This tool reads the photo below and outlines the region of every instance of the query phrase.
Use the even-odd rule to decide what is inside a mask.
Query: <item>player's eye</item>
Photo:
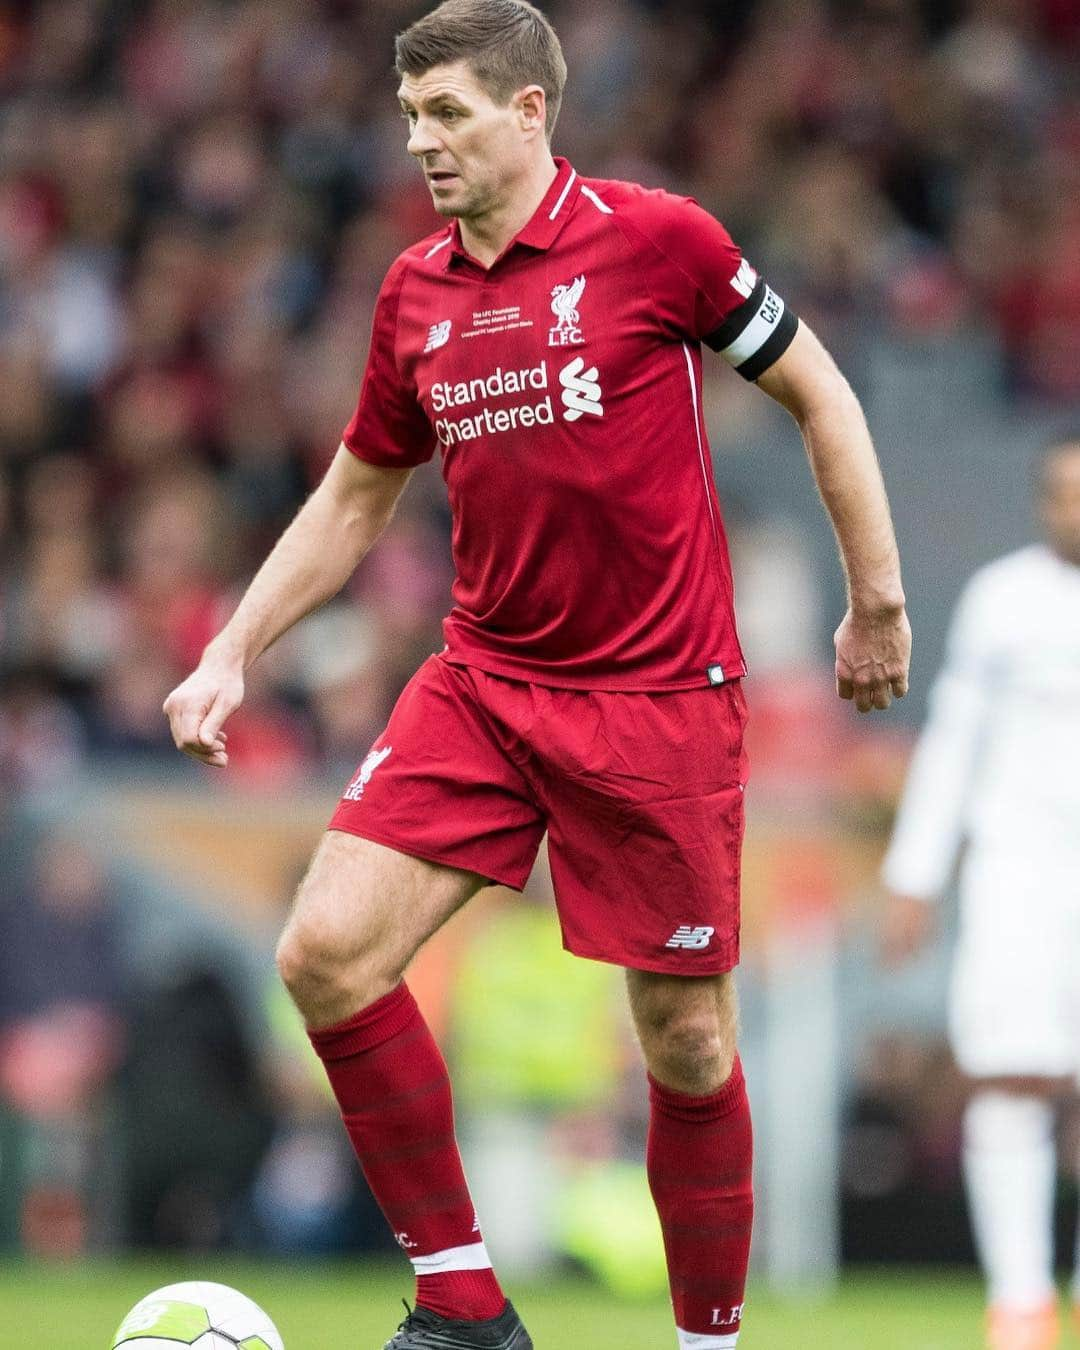
[[[450,108],[443,108],[440,113],[441,119],[445,122],[453,123],[460,118],[460,114],[457,110]]]

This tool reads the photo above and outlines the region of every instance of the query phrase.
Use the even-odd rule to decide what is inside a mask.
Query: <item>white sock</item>
[[[1053,1105],[1043,1099],[997,1091],[978,1093],[967,1105],[964,1118],[964,1174],[974,1235],[987,1282],[989,1302],[1022,1310],[1036,1308],[1055,1298],[1053,1278],[1053,1214],[1056,1173]]]

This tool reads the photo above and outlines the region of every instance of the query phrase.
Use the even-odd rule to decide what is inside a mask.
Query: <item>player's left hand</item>
[[[840,699],[853,700],[860,713],[888,709],[893,697],[902,698],[907,692],[911,645],[911,631],[904,605],[867,609],[850,606],[834,637],[836,652],[836,687]]]

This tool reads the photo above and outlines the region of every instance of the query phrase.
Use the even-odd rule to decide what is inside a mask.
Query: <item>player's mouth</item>
[[[427,174],[428,181],[434,187],[444,187],[449,185],[454,182],[458,181],[459,175],[450,171],[429,171]]]

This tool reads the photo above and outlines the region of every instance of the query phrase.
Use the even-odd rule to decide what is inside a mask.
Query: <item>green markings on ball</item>
[[[238,1350],[273,1350],[260,1336],[253,1336],[238,1343]]]
[[[138,1305],[124,1320],[117,1331],[113,1344],[114,1350],[127,1342],[150,1337],[176,1341],[183,1345],[189,1345],[211,1329],[208,1314],[202,1306],[174,1301],[161,1301]]]

